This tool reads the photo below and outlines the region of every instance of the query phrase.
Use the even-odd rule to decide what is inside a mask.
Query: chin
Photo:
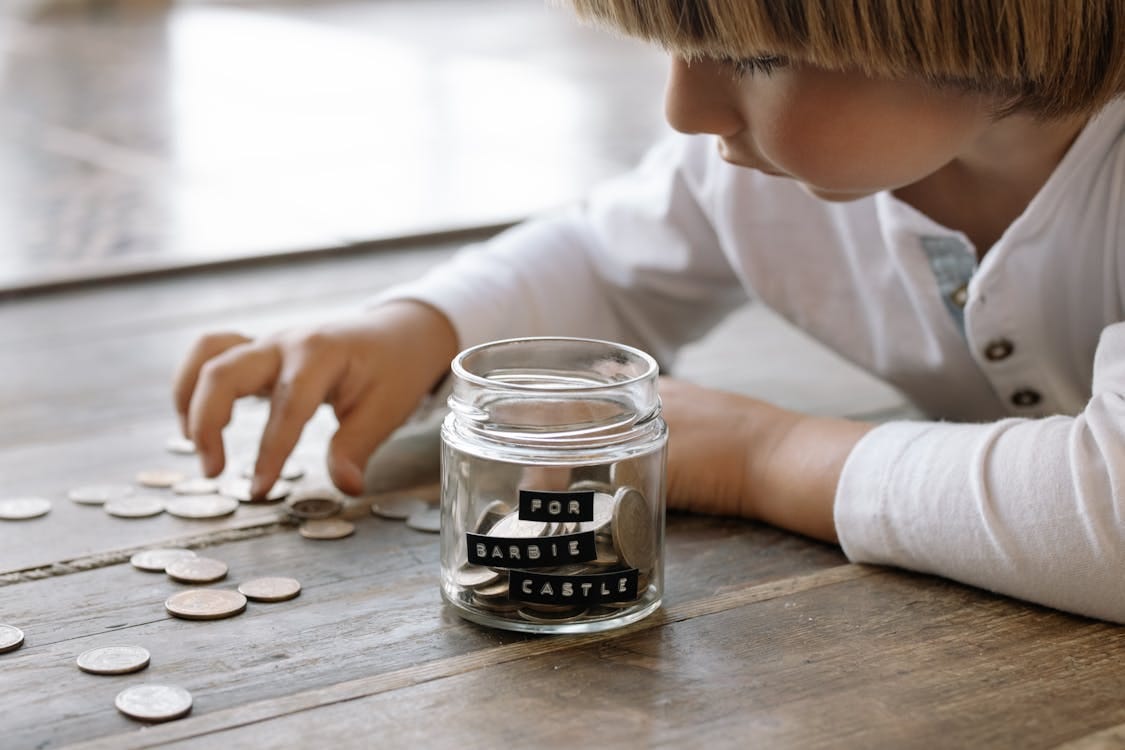
[[[878,190],[864,189],[849,190],[837,189],[830,189],[818,187],[801,182],[801,186],[811,195],[821,200],[832,202],[849,202],[866,198],[878,192]]]

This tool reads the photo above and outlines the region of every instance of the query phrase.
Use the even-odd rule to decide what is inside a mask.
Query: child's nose
[[[733,136],[744,128],[743,118],[737,107],[736,88],[737,84],[732,72],[720,63],[706,60],[697,60],[690,63],[679,57],[672,57],[665,97],[665,112],[667,121],[676,130],[687,134],[705,133],[723,136]]]

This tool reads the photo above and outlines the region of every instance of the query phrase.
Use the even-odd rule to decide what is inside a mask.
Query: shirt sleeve
[[[388,290],[372,303],[403,298],[419,299],[443,312],[455,326],[462,348],[497,339],[538,335],[554,335],[603,338],[641,347],[667,368],[680,346],[702,335],[747,298],[725,255],[706,210],[712,165],[705,149],[713,150],[713,142],[677,136],[657,146],[634,172],[599,187],[584,203],[569,210],[517,226],[487,242],[466,248],[419,280]]]
[[[934,574],[1059,609],[1117,622],[1125,622],[1125,323],[1115,323],[1102,332],[1095,357],[1091,400],[1081,414],[1037,419],[1007,419],[989,424],[889,423],[876,428],[862,439],[846,461],[835,497],[835,525],[845,553],[854,562],[882,563]]]

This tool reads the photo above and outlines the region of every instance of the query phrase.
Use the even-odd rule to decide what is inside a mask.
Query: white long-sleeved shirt
[[[1089,123],[1036,197],[980,262],[967,236],[940,225],[886,192],[847,204],[818,201],[796,183],[725,164],[709,137],[675,137],[656,147],[637,170],[596,190],[584,204],[560,215],[531,222],[465,251],[424,278],[383,296],[419,298],[446,313],[466,347],[494,339],[531,335],[591,336],[627,342],[646,349],[667,366],[679,346],[699,336],[749,297],[770,307],[853,362],[896,386],[934,421],[884,423],[862,439],[846,461],[835,499],[835,523],[844,551],[852,561],[888,564],[939,575],[1076,613],[1125,622],[1125,261],[1125,101],[1117,100]]]

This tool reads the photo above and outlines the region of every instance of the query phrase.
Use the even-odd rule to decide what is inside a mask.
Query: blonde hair
[[[692,58],[735,59],[774,54],[828,69],[860,69],[868,75],[893,78],[918,77],[931,82],[999,96],[1005,100],[1004,111],[1029,111],[1045,118],[1093,112],[1125,90],[1125,0],[566,0],[581,18],[660,44],[674,54]]]

